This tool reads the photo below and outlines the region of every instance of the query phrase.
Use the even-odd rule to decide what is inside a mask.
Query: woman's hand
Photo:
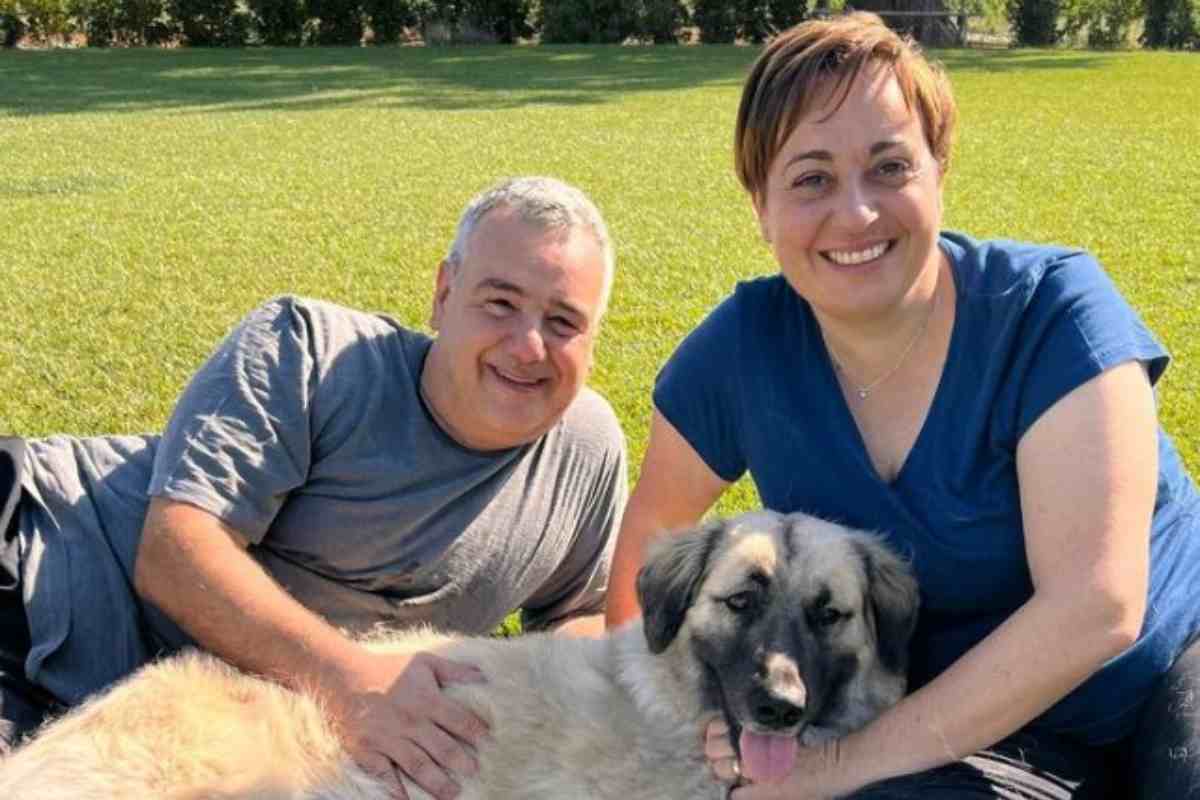
[[[740,763],[729,736],[729,728],[721,719],[714,719],[706,725],[704,733],[704,752],[710,771],[716,780],[732,788],[743,783]]]
[[[733,800],[832,800],[862,787],[846,777],[843,769],[841,740],[831,740],[812,747],[800,747],[794,767],[782,782],[755,782],[752,776],[744,774],[729,735],[729,729],[723,720],[714,719],[706,726],[704,734],[704,752],[710,770],[717,781],[729,787],[727,796]]]

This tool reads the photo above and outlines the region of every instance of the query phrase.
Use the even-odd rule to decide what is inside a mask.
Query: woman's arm
[[[1039,418],[1018,444],[1017,460],[1027,557],[1034,588],[1033,597],[996,630],[937,678],[862,730],[823,747],[806,750],[785,784],[750,786],[733,793],[736,799],[836,797],[878,780],[931,768],[962,758],[1005,737],[1053,705],[1136,639],[1144,616],[1148,582],[1149,534],[1157,484],[1157,426],[1153,395],[1142,366],[1129,361],[1107,371],[1066,395]],[[725,739],[709,740],[708,754],[713,762],[732,753]]]
[[[713,504],[729,484],[714,473],[684,438],[657,409],[653,412],[648,443],[638,480],[625,510],[613,559],[607,599],[606,624],[611,628],[640,615],[636,594],[636,577],[642,563],[646,546],[651,538],[661,531],[679,529],[695,523]]]

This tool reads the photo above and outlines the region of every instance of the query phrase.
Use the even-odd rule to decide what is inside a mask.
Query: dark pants
[[[1200,800],[1200,638],[1187,648],[1151,695],[1132,734],[1123,741],[1105,748],[1090,748],[1050,733],[1026,730],[964,760],[937,769],[876,784],[851,796],[853,800],[982,800],[989,797],[1010,800]]]
[[[37,728],[48,716],[61,708],[57,701],[43,690],[25,679],[24,662],[30,648],[30,632],[22,598],[20,575],[19,543],[16,536],[21,493],[20,476],[24,463],[24,442],[19,439],[0,437],[0,755],[6,752],[22,737]]]

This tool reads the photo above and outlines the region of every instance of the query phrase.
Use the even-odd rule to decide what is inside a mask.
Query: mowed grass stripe
[[[678,342],[740,279],[774,271],[731,167],[732,126],[742,77],[756,52],[751,48],[490,47],[204,51],[119,50],[0,53],[0,317],[11,323],[0,343],[0,430],[25,434],[127,432],[160,429],[182,384],[237,317],[270,295],[291,291],[389,312],[411,325],[425,325],[434,270],[450,239],[457,212],[473,193],[503,175],[551,173],[583,186],[604,210],[619,245],[619,273],[592,383],[610,397],[627,431],[636,467],[645,444],[653,376]],[[1200,470],[1200,353],[1196,345],[1200,244],[1195,118],[1189,112],[1200,105],[1200,61],[1195,54],[951,51],[937,53],[950,70],[961,106],[960,140],[947,186],[947,225],[974,234],[1079,245],[1093,250],[1176,358],[1160,389],[1162,415],[1194,472]],[[744,482],[723,501],[721,511],[738,511],[756,501]]]

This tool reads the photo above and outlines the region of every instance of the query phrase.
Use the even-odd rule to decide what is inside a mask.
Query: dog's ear
[[[869,605],[874,617],[880,660],[883,666],[890,671],[902,674],[907,670],[908,646],[916,625],[919,602],[918,586],[910,564],[873,536],[866,535],[854,541],[863,560],[868,581]]]
[[[725,531],[725,523],[714,520],[694,529],[674,534],[664,534],[653,543],[637,578],[638,597],[643,613],[643,628],[650,652],[657,654],[666,649],[675,638],[706,574],[709,558]]]

